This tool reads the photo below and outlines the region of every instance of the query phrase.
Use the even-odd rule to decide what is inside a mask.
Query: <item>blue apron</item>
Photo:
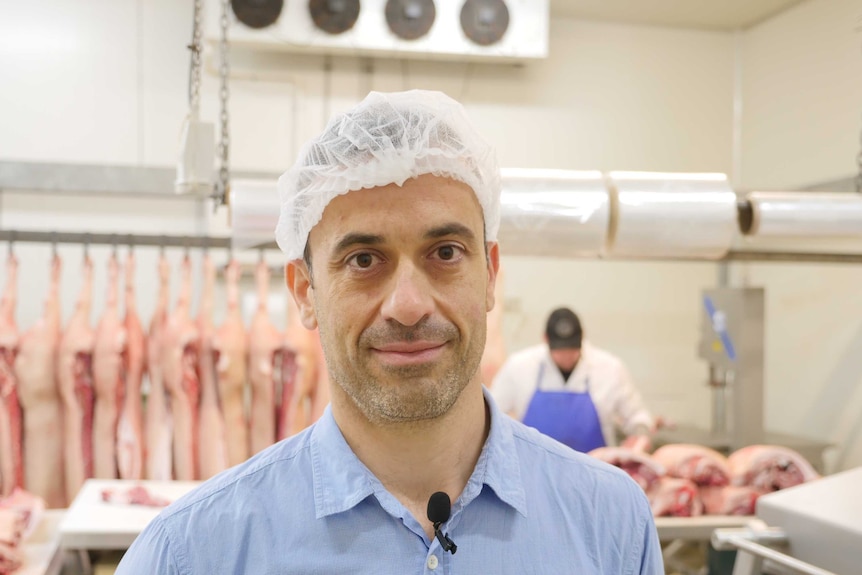
[[[589,393],[589,380],[587,379],[585,392],[577,393],[566,391],[540,391],[540,386],[545,366],[542,362],[537,378],[536,389],[523,419],[524,423],[580,452],[586,452],[606,445],[597,411]]]

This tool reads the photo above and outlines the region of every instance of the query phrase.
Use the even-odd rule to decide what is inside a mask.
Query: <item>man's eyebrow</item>
[[[439,226],[433,228],[427,231],[424,235],[424,239],[435,239],[450,236],[461,236],[473,241],[476,236],[470,229],[462,224],[456,222],[452,222]]]
[[[376,245],[384,242],[384,237],[381,235],[361,233],[350,233],[341,238],[336,244],[333,251],[335,253],[340,253],[355,245]]]

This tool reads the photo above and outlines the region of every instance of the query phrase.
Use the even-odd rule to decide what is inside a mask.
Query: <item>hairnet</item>
[[[276,231],[277,243],[290,260],[302,257],[309,233],[320,220],[325,208],[334,197],[352,191],[395,183],[400,186],[408,179],[428,174],[452,178],[471,186],[483,210],[486,240],[495,241],[499,227],[501,179],[494,151],[474,129],[462,105],[441,92],[411,90],[406,92],[388,93],[372,92],[354,108],[331,119],[323,133],[304,145],[294,166],[282,175],[278,183],[281,209]]]

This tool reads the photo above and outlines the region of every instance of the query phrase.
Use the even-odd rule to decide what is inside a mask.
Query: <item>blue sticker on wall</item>
[[[736,357],[735,349],[732,341],[727,331],[727,327],[726,314],[722,311],[717,309],[709,296],[704,296],[704,305],[711,322],[712,328],[719,337],[723,348],[727,356],[731,361],[735,361]]]

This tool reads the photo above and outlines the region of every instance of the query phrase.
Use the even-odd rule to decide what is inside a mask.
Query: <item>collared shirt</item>
[[[345,574],[479,574],[570,573],[627,575],[664,573],[656,530],[646,497],[638,485],[621,470],[574,451],[503,415],[486,392],[491,418],[490,433],[464,491],[453,504],[450,519],[441,528],[458,545],[455,555],[443,551],[437,539],[429,539],[420,524],[356,457],[341,434],[329,408],[315,425],[217,476],[169,506],[145,528],[124,556],[116,574]]]
[[[627,436],[636,433],[639,427],[653,428],[654,421],[623,362],[612,354],[585,341],[582,348],[582,355],[573,372],[565,380],[551,357],[546,343],[538,344],[512,354],[500,368],[491,387],[491,393],[502,411],[522,421],[537,388],[542,391],[583,393],[589,391],[602,425],[602,432],[607,445],[616,445],[616,426],[620,427]]]

